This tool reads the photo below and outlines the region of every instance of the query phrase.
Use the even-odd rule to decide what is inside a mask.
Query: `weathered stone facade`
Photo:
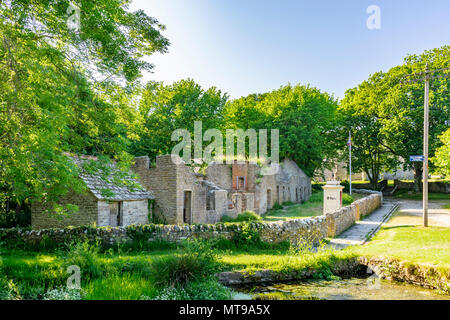
[[[78,206],[78,211],[65,216],[60,217],[52,216],[52,208],[41,203],[33,203],[31,206],[31,224],[34,229],[53,228],[60,228],[70,226],[125,226],[133,224],[144,224],[148,223],[148,200],[153,198],[151,194],[142,187],[139,190],[131,189],[125,186],[117,186],[93,174],[89,174],[81,170],[80,179],[87,185],[87,190],[83,193],[77,193],[72,191],[58,199],[58,205],[65,205],[70,204]],[[79,156],[81,157],[70,157],[82,169],[82,162],[88,160],[96,160],[96,157]],[[112,193],[109,197],[103,196],[102,190],[109,189]]]
[[[40,203],[33,203],[31,206],[31,224],[33,229],[54,228],[60,228],[69,226],[90,225],[96,224],[98,220],[98,201],[92,193],[86,192],[83,194],[78,194],[70,191],[67,196],[61,197],[59,200],[59,204],[63,205],[70,204],[77,205],[79,208],[78,212],[73,213],[64,219],[57,219],[49,214],[51,208]]]
[[[133,169],[140,177],[142,185],[143,185],[154,194],[156,202],[156,208],[154,213],[162,217],[166,223],[172,224],[213,223],[219,221],[227,207],[225,191],[208,181],[204,180],[204,176],[196,173],[179,158],[172,159],[171,155],[156,157],[156,167],[149,168],[150,162],[148,157],[141,157],[136,159]]]
[[[71,226],[119,226],[116,224],[111,223],[111,205],[120,203],[122,210],[121,225],[126,226],[134,224],[146,224],[149,222],[148,217],[149,212],[148,205],[148,200],[141,200],[113,201],[111,202],[97,199],[92,193],[88,192],[83,194],[69,193],[69,195],[60,198],[58,203],[62,205],[67,204],[73,204],[78,206],[78,211],[70,214],[66,217],[62,218],[57,218],[46,211],[46,207],[38,202],[31,205],[31,224],[33,229],[60,228]]]
[[[232,164],[212,163],[208,166],[203,174],[198,173],[191,167],[186,165],[178,156],[170,155],[156,157],[156,167],[150,167],[150,161],[148,157],[137,157],[133,169],[140,177],[141,184],[154,194],[157,207],[155,211],[166,223],[176,224],[209,223],[217,223],[223,215],[234,217],[245,211],[253,211],[259,214],[263,214],[277,202],[291,201],[300,203],[307,200],[311,194],[311,181],[293,161],[286,159],[279,165],[269,170],[269,174],[263,174],[263,169],[255,163],[237,161]],[[284,190],[284,194],[280,194],[279,190]]]

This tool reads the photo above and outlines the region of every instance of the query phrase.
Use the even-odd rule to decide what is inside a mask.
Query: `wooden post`
[[[423,223],[424,227],[428,227],[428,150],[428,145],[429,115],[429,69],[427,63],[426,67],[425,82],[424,105],[424,136],[423,153],[424,157],[423,162]]]

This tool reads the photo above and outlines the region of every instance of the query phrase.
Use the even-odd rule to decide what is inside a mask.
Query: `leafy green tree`
[[[171,141],[172,132],[177,129],[187,129],[192,135],[194,132],[194,121],[202,121],[202,128],[203,132],[208,129],[216,128],[221,129],[223,125],[223,113],[228,96],[216,88],[212,87],[205,90],[192,79],[186,79],[174,83],[170,85],[165,85],[161,82],[149,82],[144,90],[140,101],[139,110],[144,122],[144,128],[140,135],[140,139],[132,143],[130,148],[130,152],[135,155],[147,155],[152,159],[158,155],[167,154],[171,153],[172,149],[178,142]],[[205,143],[202,147],[206,147]]]
[[[394,154],[404,160],[404,169],[414,171],[415,177],[415,190],[419,191],[422,175],[422,162],[409,162],[409,155],[423,155],[424,82],[420,81],[410,84],[400,83],[404,76],[415,73],[424,71],[427,62],[430,70],[438,70],[450,67],[450,46],[445,46],[427,51],[419,55],[411,55],[405,58],[405,63],[401,66],[392,68],[389,72],[389,89],[378,109],[385,139],[384,145]],[[435,78],[430,81],[429,117],[429,156],[433,157],[436,150],[440,143],[438,137],[447,127],[445,121],[450,118],[450,100],[449,96],[450,84],[447,78]],[[434,72],[434,76],[442,75],[443,71]],[[433,163],[430,163],[430,169],[433,169]]]
[[[379,177],[382,172],[395,168],[398,164],[395,155],[387,148],[383,145],[384,139],[382,123],[381,123],[376,109],[380,104],[387,87],[382,85],[385,80],[385,74],[381,72],[375,74],[368,80],[363,82],[356,88],[347,90],[344,98],[340,102],[338,111],[340,115],[339,128],[336,138],[333,142],[337,151],[337,158],[343,160],[347,161],[347,148],[343,148],[348,138],[349,132],[351,132],[352,144],[352,171],[357,172],[364,171],[375,189],[377,186]]]
[[[80,30],[72,30],[68,23],[69,1],[45,0],[0,1],[0,202],[11,199],[17,202],[40,201],[53,203],[70,189],[81,191],[83,187],[76,178],[78,169],[64,156],[63,152],[109,155],[113,158],[129,160],[131,156],[125,152],[130,139],[136,139],[139,115],[129,102],[138,90],[140,73],[144,70],[151,70],[152,65],[144,61],[144,56],[156,52],[165,52],[169,43],[160,32],[163,28],[155,19],[147,16],[143,11],[128,12],[128,1],[104,0],[94,1],[82,0],[73,2],[80,8]]]
[[[422,162],[409,162],[409,155],[423,155],[424,81],[409,84],[402,81],[412,79],[405,76],[424,71],[427,62],[431,70],[440,70],[450,65],[450,46],[425,51],[422,55],[410,55],[406,57],[403,65],[395,67],[386,72],[378,72],[365,81],[356,88],[348,90],[344,98],[340,103],[340,110],[345,116],[345,129],[339,140],[342,145],[347,138],[349,128],[353,131],[354,143],[354,170],[363,169],[374,184],[378,178],[378,174],[384,171],[393,171],[402,163],[405,170],[413,170],[415,175],[415,188],[418,192],[422,176]],[[430,100],[429,153],[431,158],[440,143],[438,137],[447,127],[445,122],[449,117],[449,83],[447,78],[435,78],[430,81]],[[437,71],[434,75],[441,75],[444,71]],[[366,125],[361,125],[361,119],[365,119]],[[362,157],[362,153],[367,155]]]
[[[321,166],[323,161],[331,152],[328,142],[334,136],[335,122],[335,112],[338,104],[333,97],[313,87],[298,85],[294,86],[288,85],[268,93],[253,95],[232,101],[227,105],[226,116],[226,127],[230,128],[279,129],[280,157],[288,157],[295,161],[308,175],[312,176],[315,169]]]
[[[447,129],[443,134],[438,137],[443,145],[436,149],[435,156],[431,160],[435,167],[435,172],[442,174],[447,177],[450,177],[450,129]]]

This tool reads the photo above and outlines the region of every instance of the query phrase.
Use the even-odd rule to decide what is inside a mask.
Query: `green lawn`
[[[309,200],[301,204],[297,204],[285,206],[281,209],[277,209],[269,210],[266,214],[262,216],[265,221],[275,221],[295,219],[309,217],[318,216],[323,214],[323,191],[319,191],[312,194]],[[344,205],[348,205],[355,200],[362,198],[365,195],[354,193],[352,196],[344,193]]]
[[[370,256],[383,256],[395,258],[413,263],[423,263],[432,264],[438,267],[446,270],[450,270],[450,228],[433,226],[425,228],[419,225],[410,225],[416,223],[421,223],[421,217],[409,216],[405,216],[398,212],[391,219],[376,235],[369,243],[363,246],[353,247],[346,249],[359,255]]]

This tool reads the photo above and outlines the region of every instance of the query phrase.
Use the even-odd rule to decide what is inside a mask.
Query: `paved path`
[[[361,245],[365,243],[369,239],[376,233],[381,226],[391,215],[397,207],[397,202],[384,201],[382,206],[364,219],[365,220],[356,221],[354,225],[345,231],[335,238],[331,239],[329,245],[330,245],[337,249],[341,249],[351,245]]]
[[[428,212],[429,216],[429,221],[430,225],[440,226],[445,227],[450,227],[450,209],[444,209],[444,205],[450,204],[450,194],[449,196],[449,200],[429,200],[429,208]],[[399,212],[401,215],[410,216],[422,217],[423,213],[423,205],[422,200],[405,200],[396,200],[399,205]]]

